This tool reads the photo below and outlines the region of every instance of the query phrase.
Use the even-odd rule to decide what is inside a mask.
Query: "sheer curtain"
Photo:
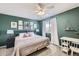
[[[50,21],[50,26],[51,24],[50,28],[51,36],[51,43],[56,44],[54,45],[59,45],[59,41],[58,37],[57,26],[56,18],[52,18]]]
[[[56,18],[52,18],[52,19],[44,21],[43,20],[42,32],[43,36],[45,36],[45,33],[51,33],[51,43],[58,45],[59,45],[59,41],[58,37],[57,26]]]
[[[50,32],[50,21],[48,20],[44,21],[43,22],[42,30],[44,30],[42,32],[44,33],[42,33],[44,37],[45,35],[45,34]]]

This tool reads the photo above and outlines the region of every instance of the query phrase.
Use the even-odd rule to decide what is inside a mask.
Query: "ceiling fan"
[[[54,7],[54,6],[50,4],[44,3],[40,3],[36,4],[36,11],[34,11],[38,14],[36,15],[44,15],[45,14],[47,10],[55,8]]]

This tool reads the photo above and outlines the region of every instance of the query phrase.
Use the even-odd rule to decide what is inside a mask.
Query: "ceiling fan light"
[[[42,11],[41,11],[36,14],[40,15],[44,15],[46,13]]]

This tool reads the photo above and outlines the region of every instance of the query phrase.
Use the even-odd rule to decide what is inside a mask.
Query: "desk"
[[[66,40],[72,42],[79,44],[79,39],[76,38],[64,37],[59,38],[62,40]]]

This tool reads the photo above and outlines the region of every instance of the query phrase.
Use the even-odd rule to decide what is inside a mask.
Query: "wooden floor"
[[[61,51],[61,47],[60,49],[59,47],[52,44],[51,44],[45,48],[42,49],[31,54],[28,56],[66,56],[68,55]],[[11,55],[12,51],[13,53],[13,48],[5,49],[7,48],[0,48],[0,56],[7,56]]]
[[[45,48],[42,49],[31,54],[28,56],[67,56],[67,54],[61,51],[61,47],[60,49],[59,47],[52,44],[51,44]]]

